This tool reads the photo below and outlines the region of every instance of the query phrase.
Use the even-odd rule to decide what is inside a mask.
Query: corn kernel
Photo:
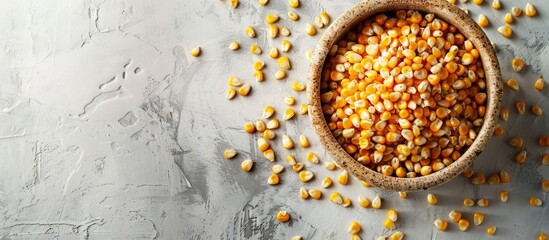
[[[441,231],[445,231],[448,225],[448,222],[446,220],[442,219],[436,219],[434,222],[434,226]]]
[[[327,12],[321,12],[319,16],[324,26],[328,26],[331,20],[330,17]]]
[[[300,105],[299,114],[303,115],[308,113],[308,105],[306,104],[302,104]]]
[[[269,149],[265,151],[264,150],[263,154],[266,159],[272,162],[273,160],[274,162],[276,158],[273,150],[271,149]]]
[[[307,23],[306,28],[306,34],[310,36],[312,36],[316,35],[316,31],[317,33],[315,26],[309,23]]]
[[[293,21],[297,21],[299,19],[299,15],[296,12],[292,11],[288,11],[288,13],[287,14],[289,19]]]
[[[538,207],[543,205],[543,201],[541,199],[534,196],[532,196],[529,200],[529,204],[532,206],[536,206]]]
[[[398,231],[394,232],[390,237],[390,240],[402,240],[404,237],[404,233],[400,231]]]
[[[254,71],[253,76],[257,82],[261,82],[264,81],[264,76],[263,72],[259,71]]]
[[[484,15],[480,14],[478,18],[478,22],[479,26],[484,27],[488,26],[489,24],[489,19]]]
[[[292,165],[292,170],[297,173],[301,172],[303,170],[304,166],[304,164],[302,163],[296,163]]]
[[[193,57],[197,57],[199,56],[201,52],[201,48],[199,47],[197,47],[191,50],[191,54]]]
[[[547,234],[543,232],[540,232],[537,237],[537,240],[548,240],[548,238],[549,238]]]
[[[227,87],[226,98],[226,99],[230,100],[234,98],[236,95],[236,90],[234,88],[230,87],[228,89]]]
[[[309,190],[309,194],[313,199],[317,199],[317,200],[321,198],[322,197],[322,193],[321,191],[317,189],[312,189],[314,190]]]
[[[230,86],[235,87],[239,87],[243,85],[243,82],[239,79],[235,77],[229,77],[228,84]]]
[[[480,207],[487,207],[489,204],[489,200],[485,198],[482,198],[477,201],[477,205]]]
[[[238,93],[242,96],[247,96],[251,90],[251,85],[247,83],[243,85],[238,89]]]
[[[483,0],[472,0],[474,4],[479,5],[481,5],[483,2]]]
[[[470,207],[474,206],[475,202],[470,198],[465,198],[463,201],[463,205],[469,207]]]
[[[512,61],[512,67],[515,72],[518,72],[522,70],[525,64],[524,65],[524,61],[518,58],[514,58]]]
[[[245,30],[246,35],[251,38],[255,38],[256,37],[256,33],[254,28],[250,26],[248,26]]]
[[[262,53],[262,51],[261,47],[260,47],[256,44],[252,44],[250,48],[250,52],[254,54],[258,55]]]
[[[306,155],[306,160],[310,162],[315,164],[319,163],[320,160],[319,159],[313,152],[308,152]]]
[[[498,174],[495,174],[491,175],[488,179],[488,184],[494,185],[495,184],[499,184],[501,181],[500,176]]]
[[[300,92],[305,90],[306,89],[306,85],[301,82],[295,81],[292,84],[292,89],[297,92]]]
[[[517,137],[509,139],[508,144],[516,148],[522,148],[523,146],[523,139],[520,137]]]
[[[367,198],[361,195],[358,195],[357,202],[358,200],[359,205],[363,208],[367,208],[370,204],[370,200]]]
[[[510,180],[510,176],[508,172],[504,170],[501,170],[499,174],[499,176],[501,183],[508,183]]]
[[[279,128],[280,125],[278,120],[277,119],[273,119],[269,121],[266,125],[267,129],[273,130]],[[265,115],[264,116],[265,118]]]
[[[392,222],[396,222],[398,218],[398,214],[396,210],[392,209],[390,209],[389,211],[388,209],[387,215],[388,219],[392,221]]]
[[[264,6],[268,4],[269,0],[258,0],[259,4],[262,6]]]
[[[549,179],[546,179],[542,180],[541,188],[543,192],[549,192]]]
[[[389,219],[386,219],[384,222],[384,227],[390,230],[394,230],[396,227],[395,223]]]
[[[348,208],[351,204],[351,200],[349,198],[345,197],[344,196],[343,201],[341,205],[346,208],[347,206]]]
[[[239,3],[239,0],[229,0],[229,3],[230,7],[234,9],[238,7]]]
[[[295,236],[290,239],[291,240],[302,240],[304,239],[300,236]]]
[[[348,228],[348,232],[351,234],[356,234],[360,232],[361,231],[361,227],[360,224],[354,221],[352,222],[351,222]]]
[[[288,164],[292,165],[292,166],[297,164],[297,162],[294,156],[292,155],[287,155],[285,159],[285,160]]]
[[[273,59],[274,59],[278,58],[279,54],[278,49],[275,47],[274,47],[268,52],[268,56],[272,58]]]
[[[247,122],[246,124],[245,122],[244,128],[245,132],[250,133],[254,133],[255,131],[255,127],[253,123],[251,122]]]
[[[295,113],[293,109],[289,108],[287,109],[286,109],[283,116],[283,120],[286,120],[287,121],[291,119],[295,116]]]
[[[515,157],[515,161],[520,164],[522,164],[526,161],[527,153],[525,150],[522,150],[516,154]]]
[[[465,169],[463,173],[463,174],[465,178],[469,178],[474,174],[474,170],[470,167],[469,167]]]
[[[279,31],[282,36],[287,36],[291,35],[291,33],[289,29],[285,27],[280,27],[280,31]]]
[[[288,70],[292,67],[291,66],[289,59],[287,58],[289,57],[284,56],[280,57],[277,61],[277,64],[281,69]]]
[[[544,88],[544,80],[543,76],[540,76],[534,83],[534,88],[539,91],[542,91]]]
[[[300,190],[300,198],[304,199],[308,199],[309,197],[309,193],[307,189],[303,187],[301,187]]]
[[[543,110],[537,105],[533,105],[531,109],[531,111],[534,115],[539,116],[543,115]]]
[[[265,18],[265,20],[268,24],[272,24],[278,21],[279,20],[279,16],[276,14],[268,14]]]
[[[430,194],[427,195],[427,201],[429,205],[436,205],[438,201],[435,195],[430,193]]]
[[[518,17],[522,14],[522,9],[518,7],[513,7],[512,6],[511,11],[513,15],[513,16]]]
[[[283,223],[287,222],[291,219],[291,215],[286,211],[280,211],[276,214],[276,218],[279,222]]]
[[[298,0],[289,0],[289,6],[293,8],[298,8],[300,5],[300,1]]]
[[[292,96],[288,96],[284,98],[284,103],[290,106],[295,104],[295,100]]]
[[[549,165],[549,154],[543,154],[541,162],[542,165]]]
[[[533,5],[529,2],[528,2],[525,7],[525,15],[529,17],[532,17],[536,15],[537,13],[537,11],[534,5]]]
[[[372,203],[371,203],[373,208],[377,209],[381,208],[382,204],[382,200],[381,199],[377,194],[372,201]]]
[[[258,145],[258,149],[263,152],[269,149],[270,146],[268,142],[263,138],[258,138],[258,142],[257,140]]]
[[[278,174],[279,174],[284,170],[284,166],[283,166],[279,164],[274,164],[276,165],[273,165],[271,169],[273,173]]]
[[[475,212],[473,216],[473,221],[474,225],[477,225],[478,226],[482,224],[484,220],[485,217],[484,214],[483,214],[479,212]]]
[[[508,192],[506,191],[501,191],[500,194],[500,199],[502,203],[506,203],[508,199]]]
[[[270,118],[275,113],[275,109],[272,106],[268,105],[264,108],[263,112],[262,117],[266,119]],[[269,130],[274,128],[270,128],[267,126]],[[269,125],[270,122],[267,124],[267,125]]]
[[[230,50],[235,51],[239,49],[240,47],[238,42],[234,41],[230,43],[229,48]]]
[[[506,84],[507,84],[508,87],[516,91],[520,90],[519,89],[519,86],[517,82],[513,79],[509,79]]]
[[[236,151],[232,149],[226,149],[224,152],[223,156],[227,159],[231,159],[235,156],[237,155],[237,151]]]
[[[271,185],[275,185],[279,184],[280,180],[279,176],[277,174],[273,173],[273,175],[272,173],[268,179],[268,184]]]
[[[334,170],[335,168],[336,167],[334,162],[324,162],[324,164],[323,164],[325,168],[327,168],[329,170]]]
[[[244,160],[241,164],[241,169],[246,172],[249,172],[252,168],[254,164],[253,160],[249,159]]]
[[[488,235],[494,235],[496,231],[497,227],[496,229],[496,226],[489,226],[488,228],[487,226],[486,233]]]
[[[310,145],[309,140],[305,137],[307,136],[301,135],[300,134],[299,140],[300,146],[304,148],[308,148]]]
[[[398,192],[399,197],[402,198],[407,198],[407,192]]]
[[[371,186],[368,182],[364,181],[361,181],[361,185],[365,187],[371,187]]]
[[[281,45],[281,49],[282,51],[287,53],[292,47],[292,45],[290,41],[285,39],[285,40],[282,41]]]
[[[274,76],[275,78],[275,79],[279,80],[285,78],[286,76],[286,72],[283,70],[280,70],[276,71]]]
[[[526,105],[523,101],[519,101],[515,104],[518,114],[523,115],[524,115],[525,111]]]
[[[513,23],[514,20],[512,15],[511,13],[507,13],[505,14],[503,19],[505,23],[509,24]]]
[[[357,234],[352,234],[351,236],[351,240],[361,240],[360,236]]]
[[[501,6],[500,0],[493,0],[492,5],[491,5],[493,9],[498,10],[502,7]]]
[[[339,181],[337,182],[343,185],[347,185],[349,177],[349,176],[348,172],[344,170],[345,171],[342,171],[339,175],[337,180]]]
[[[302,182],[307,182],[313,179],[314,175],[313,173],[309,171],[304,170],[299,172],[299,177]]]
[[[498,124],[497,123],[495,130],[494,129],[494,133],[496,136],[500,136],[503,135],[505,131],[504,130],[502,126]]]
[[[500,112],[500,119],[504,121],[508,121],[507,120],[509,116],[509,110],[506,108],[502,108]]]
[[[462,231],[462,232],[467,230],[469,226],[469,221],[465,219],[460,219],[458,223],[458,228],[459,226],[460,231]]]
[[[291,138],[286,135],[283,135],[282,138],[283,147],[287,149],[289,149],[293,148],[294,144],[294,143]]]
[[[452,210],[449,214],[448,217],[449,215],[450,220],[452,220],[452,221],[457,223],[458,221],[459,223],[459,219],[460,221],[462,216],[461,212],[460,212],[456,210]]]
[[[511,36],[513,33],[513,31],[511,27],[507,25],[503,26],[501,26],[497,28],[497,30],[503,37],[507,38],[511,37]]]

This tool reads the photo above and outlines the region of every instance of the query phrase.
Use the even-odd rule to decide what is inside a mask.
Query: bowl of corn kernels
[[[348,10],[333,23],[323,35],[315,49],[309,70],[307,91],[310,117],[322,144],[338,164],[360,180],[381,188],[402,191],[415,191],[435,187],[448,181],[465,170],[483,150],[492,135],[501,104],[502,90],[500,69],[493,47],[482,29],[462,10],[444,0],[368,0],[360,3]]]

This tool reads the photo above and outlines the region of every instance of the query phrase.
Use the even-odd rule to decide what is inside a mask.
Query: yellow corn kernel
[[[541,162],[542,165],[549,165],[549,154],[543,154]]]
[[[502,7],[501,6],[500,0],[493,0],[492,5],[491,5],[493,9],[498,10]]]
[[[297,164],[297,162],[294,156],[292,155],[287,155],[285,159],[287,163],[293,166],[293,165]]]
[[[508,199],[508,192],[506,191],[501,191],[500,194],[500,198],[501,202],[506,203]]]
[[[512,67],[515,72],[518,72],[522,70],[525,64],[524,65],[524,61],[518,58],[514,58],[512,61]]]
[[[282,36],[287,36],[291,35],[291,33],[289,29],[285,27],[280,27],[280,31],[279,31]]]
[[[529,17],[532,17],[536,15],[537,11],[534,5],[533,5],[529,2],[528,2],[525,7],[525,15]]]
[[[364,181],[361,181],[361,185],[365,187],[371,187],[371,186],[368,182]]]
[[[495,235],[496,229],[497,229],[496,226],[488,226],[486,230],[486,234],[489,235]]]
[[[328,26],[331,20],[330,17],[327,12],[321,12],[319,16],[324,26]]]
[[[247,96],[249,93],[251,89],[251,85],[247,83],[243,85],[238,89],[238,93],[242,96]]]
[[[473,221],[474,225],[477,225],[478,226],[482,224],[484,220],[485,217],[484,214],[483,214],[479,212],[475,212],[473,216]]]
[[[396,227],[395,223],[389,219],[386,219],[383,224],[385,228],[386,228],[390,230],[394,230]]]
[[[239,49],[240,47],[239,43],[235,41],[234,41],[230,43],[229,48],[230,50],[235,51]]]
[[[308,152],[306,155],[306,160],[310,162],[315,164],[319,163],[320,160],[319,159],[313,152]]]
[[[278,21],[279,20],[279,16],[276,14],[268,14],[265,18],[265,20],[268,24],[272,24]]]
[[[549,192],[549,179],[544,179],[543,181],[542,179],[541,188],[544,193],[545,192]]]
[[[511,27],[507,25],[503,26],[501,26],[497,28],[497,30],[503,37],[507,38],[511,37],[511,36],[513,33],[513,31]]]
[[[488,184],[494,185],[495,184],[499,184],[501,181],[500,176],[498,174],[495,174],[491,175],[488,179]]]
[[[281,57],[277,60],[277,64],[281,69],[288,70],[291,68],[291,64],[288,58],[289,57],[283,56]]]
[[[500,112],[500,119],[504,121],[508,121],[507,120],[509,116],[509,110],[506,108],[502,108]]]
[[[357,234],[352,234],[351,236],[351,240],[361,240],[360,236]]]
[[[229,0],[229,3],[230,7],[234,9],[238,7],[239,3],[239,0]]]
[[[509,139],[508,144],[516,148],[522,148],[523,146],[523,139],[520,137],[517,137]]]
[[[348,183],[349,175],[347,171],[345,170],[343,171],[339,174],[337,181],[338,179],[338,183],[343,184],[341,185],[346,185]]]
[[[234,77],[229,77],[228,84],[230,86],[234,87],[238,87],[242,86],[243,82],[238,78]]]
[[[306,34],[310,36],[312,36],[316,35],[316,31],[317,33],[315,26],[309,23],[307,23],[306,28]]]
[[[392,209],[390,209],[389,211],[388,209],[387,215],[388,219],[392,221],[392,222],[396,222],[398,218],[398,215],[396,210]]]
[[[289,108],[287,109],[286,109],[283,116],[283,120],[286,120],[287,121],[291,119],[295,116],[295,113],[293,109]]]
[[[359,205],[363,208],[367,208],[370,204],[370,200],[367,198],[361,195],[358,195],[357,202],[358,200]]]
[[[533,196],[531,197],[530,197],[529,201],[529,205],[534,206],[538,206],[538,207],[543,205],[543,201],[541,199],[534,196]]]
[[[279,176],[277,174],[273,173],[272,173],[268,179],[268,184],[271,185],[275,185],[279,184],[280,180]]]
[[[522,164],[526,161],[527,153],[525,150],[522,150],[516,154],[515,157],[515,161],[520,164]]]
[[[295,236],[290,239],[291,240],[302,240],[304,239],[300,236]]]
[[[475,202],[470,198],[465,198],[463,201],[463,205],[469,207],[470,207],[474,206]]]
[[[503,19],[505,23],[509,24],[513,23],[514,20],[512,15],[511,13],[507,13],[505,14]]]
[[[309,193],[307,189],[303,187],[301,187],[300,190],[300,198],[304,199],[308,199],[309,197]]]
[[[286,76],[286,72],[283,70],[280,70],[276,71],[274,76],[275,78],[275,79],[279,80],[285,78]]]
[[[448,217],[449,215],[450,220],[452,220],[452,221],[457,223],[457,221],[458,223],[460,219],[461,221],[461,216],[462,216],[461,212],[460,212],[456,210],[452,210],[449,214]]]
[[[289,149],[293,148],[294,144],[294,143],[291,138],[286,135],[283,135],[282,138],[283,147],[287,149]]]
[[[279,222],[283,223],[287,222],[291,219],[291,215],[286,211],[280,211],[276,214],[276,218]]]
[[[455,5],[457,1],[455,0],[447,0],[448,2],[454,5]]]
[[[297,173],[301,172],[303,169],[304,168],[304,164],[302,163],[297,163],[293,165],[292,166],[292,170]]]
[[[509,79],[506,84],[507,84],[507,86],[516,91],[520,90],[519,89],[519,86],[517,82],[513,79]]]
[[[313,173],[309,171],[304,170],[299,172],[299,179],[303,182],[307,182],[313,179],[314,175]]]
[[[349,198],[345,197],[344,196],[343,201],[341,205],[346,208],[347,206],[348,208],[351,204],[351,200]]]
[[[263,72],[259,71],[254,71],[253,76],[257,82],[261,82],[264,81],[264,76]]]
[[[372,201],[372,207],[376,209],[377,209],[381,208],[382,204],[382,200],[381,199],[377,194]]]
[[[469,221],[465,219],[460,219],[458,223],[458,228],[459,226],[460,231],[462,231],[462,232],[467,230],[469,226]]]
[[[343,198],[340,194],[339,192],[332,192],[330,195],[330,201],[337,204],[342,204],[343,202]]]
[[[236,95],[236,90],[234,88],[230,87],[228,89],[227,87],[226,98],[226,99],[230,100],[234,98]]]
[[[477,205],[480,207],[487,207],[489,204],[489,200],[485,198],[482,198],[477,201]]]
[[[306,104],[302,104],[300,105],[299,114],[303,115],[308,113],[308,105]]]
[[[512,6],[511,11],[513,15],[513,16],[518,17],[522,14],[522,9],[518,7],[513,7]]]
[[[549,238],[547,234],[543,232],[540,232],[537,237],[537,240],[548,240],[548,238]]]
[[[264,132],[266,130],[266,126],[264,122],[261,119],[257,119],[256,122],[255,127],[258,132]]]
[[[300,5],[300,1],[298,0],[289,0],[289,6],[293,8],[298,8]]]
[[[400,231],[397,231],[395,232],[391,235],[389,240],[402,240],[404,237],[404,233]]]
[[[258,145],[258,149],[263,152],[269,149],[270,146],[268,142],[263,138],[258,138],[258,142],[257,140]]]
[[[402,198],[407,198],[407,192],[398,192],[399,197]]]
[[[279,121],[277,119],[273,119],[268,122],[267,123],[266,125],[267,129],[273,130],[278,128],[280,125],[279,126]]]
[[[223,156],[227,159],[231,159],[235,156],[237,155],[237,151],[236,151],[232,149],[226,149],[224,152]]]
[[[352,222],[351,222],[348,228],[348,232],[351,234],[356,234],[360,232],[361,231],[361,227],[360,224],[354,221]]]
[[[246,35],[251,38],[255,38],[256,37],[256,33],[254,28],[250,26],[248,26],[245,30]]]
[[[305,90],[306,89],[306,85],[301,82],[295,81],[292,84],[292,89],[297,92],[300,92]]]
[[[260,60],[256,61],[255,61],[253,65],[253,66],[256,71],[259,71],[263,69],[265,65],[265,62]]]
[[[485,15],[481,14],[480,14],[478,18],[478,22],[479,26],[484,27],[488,26],[489,24],[489,20]]]
[[[295,21],[299,20],[299,16],[296,12],[292,11],[288,11],[287,14],[289,19],[293,21]]]
[[[531,111],[534,115],[539,116],[543,115],[543,110],[537,105],[533,105],[531,109]]]
[[[499,174],[500,179],[501,183],[508,183],[510,180],[510,176],[508,172],[504,170],[501,170]]]
[[[474,170],[470,167],[469,167],[465,169],[463,173],[463,174],[465,178],[469,178],[474,174]]]
[[[314,190],[309,190],[309,194],[313,199],[317,199],[317,200],[321,198],[322,197],[322,193],[321,191],[317,189],[312,189]]]
[[[292,96],[288,96],[284,98],[284,103],[290,106],[295,104],[295,100]]]
[[[244,128],[245,132],[250,133],[254,133],[255,131],[255,127],[253,123],[251,122],[247,122],[246,124],[245,122]]]
[[[273,59],[274,59],[278,58],[279,54],[279,52],[277,48],[275,47],[274,47],[268,52],[268,56],[272,58]]]
[[[436,219],[434,222],[434,226],[441,231],[445,231],[448,225],[448,222],[446,220],[442,219]]]
[[[268,4],[269,0],[260,0],[258,1],[261,6],[264,6]]]
[[[274,162],[276,158],[275,155],[274,151],[271,149],[269,149],[265,151],[264,150],[263,154],[266,159],[272,162],[273,160]]]
[[[438,201],[435,195],[430,193],[430,194],[427,195],[427,201],[429,205],[436,205]]]
[[[279,33],[279,28],[275,25],[269,25],[269,27],[267,29],[267,34],[270,38],[274,38],[273,39],[277,37]]]
[[[292,47],[292,45],[290,41],[285,39],[285,40],[282,41],[281,45],[281,49],[282,51],[287,53]]]
[[[258,55],[262,53],[262,51],[261,47],[260,47],[256,44],[252,44],[250,48],[250,52],[254,54]]]
[[[201,48],[199,47],[197,47],[191,50],[191,54],[193,57],[197,57],[199,56],[201,52]]]
[[[543,76],[540,76],[534,83],[534,88],[539,91],[542,91],[544,88],[544,80]]]
[[[302,135],[300,135],[299,140],[300,146],[304,148],[308,148],[310,145],[310,143],[306,136]]]
[[[252,168],[254,164],[253,160],[249,159],[244,160],[241,164],[241,169],[246,172],[249,172]]]
[[[273,173],[278,174],[279,174],[284,170],[284,166],[283,166],[279,164],[274,164],[276,165],[273,165],[271,169]]]
[[[496,136],[500,136],[504,134],[504,130],[502,126],[498,124],[497,123],[495,130],[494,129],[494,133]]]
[[[324,164],[323,164],[325,168],[327,168],[329,170],[334,170],[335,168],[336,167],[334,162],[324,162]]]
[[[262,117],[266,119],[270,118],[275,113],[275,109],[272,106],[268,105],[264,108],[263,112]],[[268,129],[272,129],[274,128],[269,128],[268,126]]]
[[[472,0],[473,3],[477,5],[481,5],[483,2],[483,0]]]

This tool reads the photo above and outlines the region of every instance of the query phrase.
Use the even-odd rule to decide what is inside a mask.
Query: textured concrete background
[[[399,210],[398,230],[404,231],[409,239],[490,239],[483,233],[487,225],[497,225],[498,239],[532,239],[540,231],[549,232],[549,199],[540,190],[540,179],[549,178],[549,167],[540,166],[540,156],[547,151],[536,144],[537,135],[549,135],[549,114],[548,91],[540,93],[533,90],[532,83],[541,74],[549,80],[549,5],[546,1],[534,0],[540,16],[533,18],[522,16],[512,25],[515,33],[513,39],[504,39],[495,31],[512,6],[524,7],[525,1],[503,1],[504,8],[495,12],[486,2],[481,8],[470,3],[460,5],[469,8],[474,19],[482,12],[493,22],[485,31],[496,44],[504,78],[516,78],[522,89],[516,93],[505,90],[504,106],[510,108],[511,116],[504,124],[506,136],[494,137],[473,167],[489,175],[504,168],[512,174],[510,184],[473,186],[461,176],[437,189],[409,194],[408,199],[399,199],[396,193],[361,186],[354,178],[345,188],[337,184],[323,194],[336,190],[355,201],[350,209],[336,206],[324,198],[320,201],[298,199],[298,189],[303,185],[289,168],[281,176],[281,186],[268,186],[267,181],[272,163],[265,161],[257,150],[255,137],[242,132],[243,122],[257,119],[265,105],[271,104],[281,113],[285,107],[282,98],[288,95],[294,95],[300,104],[305,102],[305,94],[295,94],[290,87],[294,80],[305,82],[307,63],[305,52],[312,49],[319,37],[304,36],[305,24],[325,9],[334,18],[359,1],[303,1],[298,11],[302,20],[293,22],[287,20],[287,1],[272,0],[268,7],[262,7],[254,0],[243,0],[237,9],[230,9],[226,0],[171,0],[159,1],[87,0],[5,1],[0,3],[0,185],[0,239],[286,239],[299,234],[306,239],[348,239],[347,227],[352,219],[361,223],[363,240],[389,234],[382,226],[388,207]],[[286,80],[274,80],[275,63],[265,55],[252,56],[247,49],[255,41],[266,50],[279,45],[283,37],[272,40],[266,36],[264,18],[268,13],[277,13],[283,18],[278,24],[289,28],[294,47],[289,53],[293,66]],[[460,209],[471,222],[474,210],[484,212],[487,218],[481,227],[473,226],[464,234],[452,223],[446,232],[439,232],[431,225],[435,218],[446,218],[451,209]],[[283,123],[277,134],[287,134],[296,139],[300,133],[308,136],[312,144],[311,148],[324,162],[331,159],[322,149],[307,117],[298,116],[288,124]],[[228,101],[224,98],[228,76],[238,76],[253,86],[251,95]],[[526,164],[519,166],[512,160],[516,151],[504,143],[510,136],[524,136],[528,158]],[[524,99],[528,105],[540,104],[546,113],[543,117],[517,116],[513,106],[518,99]],[[362,209],[355,203],[358,193],[372,198],[378,193],[384,200],[383,210]],[[305,165],[316,174],[316,180],[306,184],[306,188],[318,188],[324,176],[336,177],[340,170],[331,172],[320,166]],[[265,83],[257,83],[251,78],[252,62],[263,58],[267,63]],[[460,204],[464,197],[478,198],[485,197],[491,200],[489,208],[465,208]],[[527,66],[520,74],[510,71],[510,60],[516,56],[525,59]],[[293,220],[287,224],[277,224],[273,217],[280,208],[291,212]],[[240,170],[240,162],[246,158],[257,160],[253,172],[245,173]],[[231,161],[222,158],[223,149],[230,147],[239,150],[239,155]],[[546,204],[538,208],[528,206],[527,201],[532,194],[545,200]],[[439,199],[438,206],[428,206],[425,201],[426,193],[436,193]],[[247,25],[256,26],[258,38],[251,40],[243,34]],[[279,162],[287,153],[278,139],[273,143]],[[509,203],[499,203],[498,193],[503,189],[510,191]],[[200,58],[191,58],[188,53],[199,44],[204,51]],[[227,44],[237,39],[243,48],[239,51],[231,52]],[[306,150],[298,148],[291,151],[303,163]]]

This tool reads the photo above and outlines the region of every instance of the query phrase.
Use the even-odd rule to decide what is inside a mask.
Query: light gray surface
[[[503,2],[504,8],[496,12],[486,3],[480,8],[470,3],[466,4],[475,19],[481,11],[492,21],[486,32],[498,46],[498,54],[504,78],[515,77],[521,86],[520,92],[505,91],[504,106],[510,108],[511,116],[504,124],[506,136],[494,137],[473,168],[489,175],[504,168],[512,174],[512,183],[474,187],[461,176],[437,189],[409,194],[408,199],[399,199],[396,193],[365,187],[352,178],[346,187],[337,184],[327,191],[321,201],[298,199],[298,189],[303,185],[289,168],[281,176],[282,184],[274,187],[266,185],[272,163],[265,161],[255,145],[255,137],[241,131],[244,122],[257,119],[265,105],[272,104],[280,114],[285,108],[282,98],[288,95],[295,96],[299,104],[304,103],[305,95],[291,91],[292,81],[305,81],[307,62],[305,52],[312,49],[318,38],[304,35],[305,22],[313,22],[314,16],[325,10],[334,18],[358,1],[303,1],[298,11],[302,19],[297,22],[287,21],[287,1],[272,0],[266,8],[253,1],[244,1],[233,11],[226,0],[140,1],[51,1],[2,1],[0,9],[1,82],[0,98],[0,236],[4,239],[285,239],[301,234],[305,239],[348,239],[347,226],[353,219],[363,225],[362,238],[369,239],[390,233],[381,226],[388,208],[399,210],[398,230],[404,231],[409,239],[490,239],[483,233],[487,225],[497,225],[498,239],[532,239],[540,231],[549,232],[549,198],[539,190],[541,178],[549,178],[549,167],[540,166],[540,156],[547,150],[536,145],[537,135],[549,135],[547,115],[536,118],[530,113],[519,117],[513,107],[518,98],[525,100],[528,106],[539,104],[549,114],[547,90],[541,93],[533,90],[532,83],[540,74],[549,78],[549,5],[544,1],[533,1],[540,15],[535,18],[521,17],[512,25],[515,33],[513,39],[503,39],[495,30],[512,6],[525,6],[525,1]],[[274,80],[275,63],[264,54],[258,57],[248,53],[249,46],[256,41],[266,52],[272,46],[279,46],[283,36],[273,40],[266,36],[264,18],[267,13],[277,13],[283,18],[278,24],[289,28],[294,47],[289,54],[293,67],[285,81]],[[432,225],[434,218],[446,218],[451,209],[460,209],[471,222],[474,210],[486,213],[486,219],[481,227],[472,226],[462,234],[452,222],[447,232],[438,232]],[[313,146],[306,151],[315,151],[324,162],[330,159],[319,144],[307,117],[298,116],[275,132],[279,135],[286,133],[296,140],[299,133],[308,136]],[[238,76],[253,86],[251,95],[228,101],[224,99],[228,76]],[[506,138],[524,136],[528,162],[520,167],[512,160],[516,150],[505,144]],[[335,179],[340,170],[330,172],[320,165],[305,164],[317,176],[304,186],[317,189],[323,177],[330,176]],[[357,193],[372,198],[378,193],[383,199],[383,210],[361,209],[356,202]],[[266,82],[258,83],[251,78],[252,64],[257,58],[267,61]],[[325,197],[334,189],[353,200],[353,206],[347,209],[333,204]],[[460,204],[464,197],[491,199],[489,208],[466,208]],[[527,66],[520,74],[512,73],[509,61],[515,56],[524,58]],[[276,223],[273,216],[280,208],[291,212],[293,220],[287,224]],[[240,162],[246,158],[257,160],[253,172],[245,173],[240,170]],[[239,155],[231,161],[222,158],[222,151],[229,146],[240,151]],[[532,194],[542,198],[548,203],[538,208],[528,206],[527,201]],[[244,35],[244,28],[249,25],[257,27],[259,37],[252,40]],[[279,164],[287,153],[277,138],[274,144]],[[438,195],[439,204],[433,207],[426,204],[425,197],[428,192]],[[503,188],[511,193],[508,204],[499,203],[498,194]],[[200,58],[193,58],[187,53],[199,44],[204,51]],[[241,50],[232,53],[227,47],[234,39],[241,43]],[[306,150],[297,148],[291,151],[303,163]]]

